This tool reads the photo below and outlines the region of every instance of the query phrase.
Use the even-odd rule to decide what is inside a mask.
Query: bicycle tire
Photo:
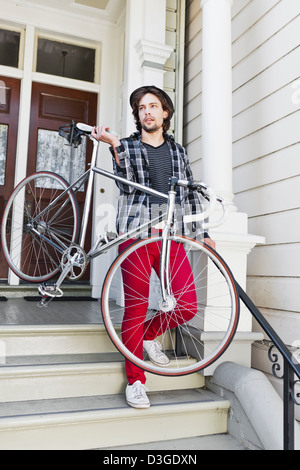
[[[164,367],[151,363],[147,356],[139,357],[123,343],[121,330],[124,330],[124,304],[123,300],[124,290],[119,286],[122,279],[121,267],[124,262],[130,262],[130,256],[140,249],[148,251],[152,242],[160,246],[162,236],[136,241],[128,247],[115,259],[107,273],[103,286],[101,304],[103,320],[108,334],[115,346],[123,355],[128,360],[145,371],[164,376],[177,376],[186,375],[204,369],[213,363],[223,354],[230,344],[234,336],[239,321],[239,299],[233,275],[224,260],[210,246],[183,236],[176,236],[169,238],[178,246],[183,245],[193,271],[193,278],[191,283],[185,285],[184,289],[189,289],[193,285],[197,294],[197,312],[193,319],[180,325],[174,330],[167,330],[158,339],[165,354],[169,356],[170,364]],[[153,309],[151,298],[148,307],[147,318],[140,321],[148,322],[160,311],[157,307]],[[181,294],[173,293],[176,298],[176,307],[165,314],[171,318],[172,314],[184,307],[180,305]],[[150,289],[153,297],[153,287],[160,289],[160,282],[155,278]],[[134,293],[135,299],[138,303],[138,293]]]
[[[22,280],[30,282],[44,282],[50,279],[58,273],[61,267],[62,252],[64,248],[69,248],[77,239],[80,226],[80,215],[78,202],[73,190],[68,190],[69,184],[65,179],[56,173],[46,171],[35,173],[23,179],[15,188],[8,201],[3,215],[1,229],[1,239],[3,251],[7,262],[12,271]],[[67,190],[62,198],[56,201],[57,196]]]

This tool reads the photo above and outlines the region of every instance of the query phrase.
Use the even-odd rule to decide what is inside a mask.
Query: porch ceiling
[[[109,2],[109,0],[74,0],[74,3],[79,4],[90,7],[95,8],[102,10],[104,10],[106,9]]]
[[[51,2],[48,0],[22,0],[23,5],[33,6],[38,9],[52,9],[62,11],[71,14],[87,16],[104,21],[112,23],[116,23],[121,14],[124,9],[125,4],[124,0],[51,0]]]

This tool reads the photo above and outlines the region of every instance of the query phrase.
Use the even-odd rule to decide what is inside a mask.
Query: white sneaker
[[[143,343],[143,347],[147,353],[149,357],[149,359],[156,365],[163,366],[168,366],[170,362],[168,357],[161,351],[162,348],[159,342],[154,340],[152,341],[148,341],[144,340]]]
[[[126,388],[126,398],[127,404],[135,408],[148,408],[150,407],[150,403],[146,393],[147,389],[148,390],[144,384],[142,384],[139,380],[130,385],[128,384]]]

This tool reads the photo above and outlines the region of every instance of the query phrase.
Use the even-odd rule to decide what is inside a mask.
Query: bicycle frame
[[[167,236],[170,232],[173,224],[173,219],[176,193],[174,190],[177,179],[174,179],[171,190],[168,195],[165,194],[113,174],[96,166],[97,154],[98,156],[99,142],[95,139],[90,137],[93,142],[93,151],[90,166],[90,168],[64,191],[42,211],[35,217],[34,221],[37,219],[68,192],[72,189],[78,191],[81,186],[87,182],[87,189],[79,238],[78,245],[83,251],[86,235],[88,220],[90,212],[92,195],[95,173],[96,173],[113,180],[125,183],[133,188],[138,189],[150,195],[159,197],[167,201],[167,210],[163,213],[138,227],[98,247],[96,241],[96,246],[89,251],[86,256],[88,261],[93,259],[112,248],[118,246],[127,240],[138,236],[146,230],[148,230],[166,218],[166,223],[162,235],[162,247],[163,255],[161,258],[160,268],[163,297],[163,302],[166,302],[169,294],[168,276],[167,275],[169,268],[169,257],[170,247],[167,241]],[[74,261],[73,259],[67,263],[55,285],[58,291],[60,287]],[[63,254],[65,247],[57,247]],[[43,293],[47,295],[47,291],[43,287]],[[50,244],[54,243],[44,237]],[[44,300],[39,305],[45,305]]]
[[[93,142],[93,149],[90,168],[73,183],[39,214],[34,218],[33,223],[35,221],[70,190],[78,191],[81,186],[87,182],[87,189],[80,232],[79,238],[79,242],[77,246],[88,262],[103,253],[114,247],[118,246],[125,241],[138,236],[158,223],[165,219],[165,225],[162,231],[162,253],[160,263],[160,279],[162,295],[162,308],[168,309],[169,305],[172,301],[170,293],[169,277],[170,251],[171,243],[167,235],[175,234],[173,223],[175,208],[176,186],[191,187],[191,182],[175,178],[171,178],[170,185],[170,190],[168,195],[123,178],[96,166],[96,162],[99,148],[99,142],[90,135],[88,136]],[[124,183],[147,194],[161,198],[167,202],[167,210],[159,216],[124,234],[117,236],[114,240],[108,241],[99,246],[99,237],[94,247],[85,255],[84,249],[88,220],[90,212],[92,195],[95,173],[99,174],[114,181]],[[187,216],[189,221],[198,220],[204,220],[214,208],[216,202],[222,203],[223,215],[217,222],[218,226],[225,217],[224,202],[222,198],[216,197],[213,191],[203,183],[193,182],[194,188],[200,188],[206,192],[208,197],[210,210],[203,211],[203,213],[192,216]],[[69,259],[63,268],[60,276],[58,280],[55,284],[56,289],[60,292],[60,286],[73,265],[80,265],[79,260],[76,261],[77,253]],[[47,293],[46,287],[42,284],[40,292],[51,297],[51,293]],[[59,250],[63,254],[67,248],[62,246]],[[53,243],[49,239],[49,243]]]
[[[123,182],[136,189],[138,189],[150,195],[157,196],[168,201],[167,211],[149,222],[144,223],[138,228],[128,232],[120,236],[115,240],[106,244],[95,251],[91,250],[88,254],[89,260],[99,256],[102,252],[119,245],[126,240],[137,236],[145,230],[148,230],[166,217],[166,224],[162,234],[163,238],[162,243],[162,254],[160,264],[160,279],[162,290],[162,295],[163,303],[167,303],[167,298],[170,294],[170,287],[168,281],[170,243],[167,242],[167,236],[170,232],[173,223],[173,219],[176,193],[175,188],[176,181],[171,182],[171,189],[167,195],[146,187],[138,183],[132,182],[99,168],[95,165],[97,157],[99,145],[98,141],[92,138],[93,142],[93,152],[91,162],[90,172],[84,209],[81,231],[80,235],[79,246],[83,248],[85,240],[87,225],[91,202],[92,190],[94,179],[94,174],[97,173],[105,177],[107,177],[116,181]]]

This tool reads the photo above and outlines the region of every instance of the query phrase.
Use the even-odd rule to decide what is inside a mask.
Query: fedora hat
[[[133,107],[133,104],[136,94],[139,94],[141,90],[142,92],[143,90],[144,94],[156,92],[160,93],[165,99],[170,109],[170,114],[169,118],[171,119],[173,115],[174,111],[174,106],[172,101],[168,94],[163,90],[153,85],[150,86],[143,86],[138,88],[132,92],[129,99],[131,107]]]

